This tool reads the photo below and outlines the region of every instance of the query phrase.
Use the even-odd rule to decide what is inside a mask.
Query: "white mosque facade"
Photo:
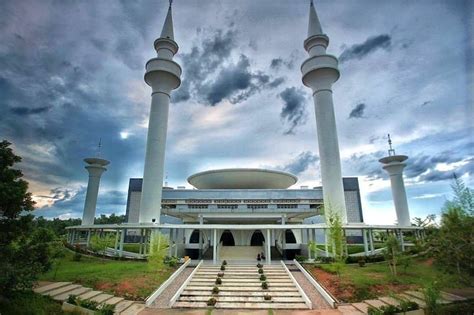
[[[100,180],[108,161],[96,158],[86,160],[89,173],[89,181],[82,225],[69,228],[69,243],[76,244],[82,242],[88,244],[92,232],[99,230],[116,231],[115,251],[119,256],[124,255],[123,242],[134,241],[140,243],[140,255],[145,256],[151,237],[157,232],[168,234],[170,242],[170,255],[210,258],[215,262],[224,259],[250,259],[257,253],[263,253],[268,263],[273,259],[289,259],[298,254],[307,255],[309,242],[315,242],[325,246],[324,255],[328,255],[328,227],[323,209],[330,210],[341,219],[347,243],[363,243],[367,255],[374,253],[373,232],[377,230],[391,231],[399,237],[403,248],[403,233],[409,231],[419,237],[419,228],[411,226],[403,177],[406,156],[398,155],[391,148],[387,157],[380,160],[391,179],[393,198],[399,224],[391,225],[368,225],[364,223],[358,178],[343,178],[342,173],[331,85],[339,79],[338,62],[337,58],[325,52],[330,40],[323,32],[314,7],[311,2],[307,37],[303,44],[309,56],[301,66],[303,84],[310,88],[314,99],[319,150],[322,187],[297,187],[297,179],[294,175],[280,171],[248,168],[210,170],[192,175],[187,179],[193,189],[163,187],[165,153],[170,97],[172,91],[180,86],[182,69],[173,59],[179,48],[174,39],[171,5],[168,11],[161,35],[154,43],[157,56],[146,63],[145,81],[152,89],[151,104],[143,178],[130,179],[126,212],[127,223],[113,225],[93,225]]]

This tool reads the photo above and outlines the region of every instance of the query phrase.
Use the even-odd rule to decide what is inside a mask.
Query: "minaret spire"
[[[315,35],[319,35],[323,34],[321,25],[314,6],[313,0],[311,0],[310,3],[309,21],[308,28],[308,38]]]
[[[167,38],[173,40],[174,40],[173,22],[172,17],[172,0],[170,0],[167,14],[162,30],[160,37],[161,38]]]

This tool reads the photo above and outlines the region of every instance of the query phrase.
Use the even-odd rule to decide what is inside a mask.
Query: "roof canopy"
[[[242,168],[233,168],[229,169],[210,170],[198,173],[192,175],[188,178],[188,182],[197,189],[286,189],[297,182],[297,177],[291,174],[284,172],[264,169]]]

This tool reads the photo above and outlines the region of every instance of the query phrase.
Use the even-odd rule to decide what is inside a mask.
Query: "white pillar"
[[[371,253],[373,256],[375,252],[373,237],[373,231],[371,228],[369,231],[369,239],[371,251]]]
[[[171,13],[171,6],[170,6],[160,38],[155,41],[154,45],[158,58],[154,58],[148,61],[146,65],[145,82],[152,87],[152,96],[148,130],[144,171],[140,208],[139,222],[142,223],[160,222],[163,179],[164,170],[165,150],[167,131],[170,96],[171,91],[177,88],[180,84],[181,67],[171,59],[178,50],[178,46],[174,40]]]
[[[216,264],[217,262],[217,229],[214,229],[213,232],[213,263]]]
[[[364,229],[362,230],[363,234],[363,238],[364,248],[364,252],[367,257],[368,253],[368,245],[367,234],[367,230]]]
[[[123,255],[123,248],[125,236],[125,230],[123,229],[119,231],[121,232],[120,238],[119,251],[119,256],[122,257]]]
[[[301,69],[303,77],[303,84],[312,89],[316,116],[317,135],[318,139],[324,205],[326,210],[330,209],[340,216],[342,223],[347,223],[347,217],[342,178],[340,156],[332,93],[332,84],[337,81],[339,77],[338,62],[337,58],[331,55],[326,54],[326,49],[330,39],[323,33],[317,16],[311,1],[308,37],[305,41],[304,46],[310,56],[307,60],[303,62]]]
[[[266,258],[266,262],[267,264],[271,264],[271,247],[270,240],[271,234],[270,229],[267,229],[266,232],[266,240],[267,238],[266,247],[267,251]]]
[[[385,169],[389,175],[391,184],[392,195],[397,217],[398,225],[401,226],[411,226],[410,217],[406,193],[403,177],[403,170],[406,165],[404,162],[408,157],[404,155],[393,155],[382,158],[378,161],[385,165],[383,165],[383,169]]]
[[[102,173],[108,169],[104,167],[110,163],[110,162],[106,160],[98,158],[87,158],[83,160],[88,164],[85,168],[89,171],[89,177],[86,195],[85,201],[82,221],[82,225],[93,225],[96,209],[100,180]]]

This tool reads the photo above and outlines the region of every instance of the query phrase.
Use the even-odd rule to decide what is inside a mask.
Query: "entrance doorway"
[[[235,246],[235,242],[234,238],[232,234],[229,230],[225,230],[222,234],[220,240],[221,241],[223,246]]]
[[[250,245],[251,246],[262,246],[265,239],[261,231],[259,230],[255,230],[251,238]]]

